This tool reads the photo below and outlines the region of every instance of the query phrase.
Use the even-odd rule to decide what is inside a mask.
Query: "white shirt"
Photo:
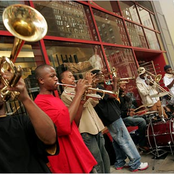
[[[166,88],[174,79],[174,76],[172,76],[166,73],[163,78],[163,81]],[[169,89],[168,87],[170,94],[171,92],[174,96],[174,86]],[[171,77],[170,78],[170,76],[171,76]]]
[[[146,84],[145,79],[142,79],[138,76],[136,80],[136,84],[141,98],[142,100],[142,104],[150,106],[153,106],[159,99],[159,97],[151,97],[151,95],[159,94],[158,93],[156,89],[156,87],[155,83],[156,85],[155,81],[153,86],[151,86]]]

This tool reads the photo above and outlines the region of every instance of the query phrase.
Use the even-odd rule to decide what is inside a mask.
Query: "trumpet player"
[[[161,115],[162,119],[164,115],[164,118],[168,118],[167,114],[166,114],[164,109],[161,104],[160,98],[158,97],[150,97],[153,95],[157,95],[158,93],[157,89],[156,88],[156,83],[152,78],[152,77],[147,74],[145,68],[143,67],[139,67],[138,70],[138,75],[139,75],[136,80],[136,83],[138,91],[142,100],[142,104],[147,106],[150,111],[157,111],[160,117]]]
[[[163,78],[163,80],[165,87],[167,87],[172,95],[173,97],[171,99],[173,102],[172,103],[174,104],[174,72],[171,67],[170,65],[165,65],[164,68],[165,74]]]
[[[78,108],[79,114],[79,118],[76,116],[75,120],[80,132],[83,139],[86,145],[96,160],[98,164],[94,166],[93,172],[94,170],[98,173],[110,173],[110,161],[109,156],[105,148],[105,141],[103,136],[102,131],[104,128],[104,126],[93,107],[98,103],[98,99],[93,98],[89,98],[86,100],[81,102]],[[65,87],[61,97],[62,100],[67,107],[69,107],[72,102],[74,97],[76,92],[75,88],[68,87]],[[63,84],[75,85],[74,79],[75,81],[75,79],[71,71],[65,71],[60,75],[60,79]],[[88,79],[88,84],[90,84],[91,86],[94,75],[89,72],[87,72],[84,79]],[[69,95],[70,93],[74,95]]]

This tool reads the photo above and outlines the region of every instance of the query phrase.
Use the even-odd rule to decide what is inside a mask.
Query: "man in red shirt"
[[[95,165],[98,164],[84,143],[82,138],[74,121],[74,119],[77,115],[79,106],[81,103],[81,98],[85,90],[87,89],[88,85],[86,85],[86,80],[82,79],[78,81],[76,89],[76,94],[71,105],[70,106],[68,111],[68,109],[61,100],[53,95],[54,90],[56,90],[58,86],[57,81],[58,83],[58,78],[57,78],[55,70],[52,66],[48,65],[41,65],[36,68],[35,72],[36,78],[38,81],[40,89],[40,92],[36,98],[35,102],[44,112],[48,114],[53,121],[57,127],[57,131],[60,148],[60,154],[53,157],[49,157],[49,161],[51,166],[52,173],[90,173]]]

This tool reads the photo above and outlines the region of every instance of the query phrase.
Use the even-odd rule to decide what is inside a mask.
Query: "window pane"
[[[156,36],[155,32],[151,31],[147,29],[144,29],[145,31],[146,36],[151,50],[152,49],[160,50],[160,47]]]
[[[5,8],[10,5],[15,4],[23,4],[28,5],[28,2],[26,1],[0,1],[0,30],[6,30],[6,29],[3,24],[2,18],[2,14]]]
[[[150,17],[149,12],[138,6],[137,6],[139,14],[141,19],[142,25],[143,25],[152,29],[154,29],[152,22]]]
[[[136,7],[134,3],[129,1],[119,1],[120,6],[122,11],[123,16],[127,19],[135,22],[140,23],[138,15],[135,7]]]
[[[94,15],[97,25],[101,38],[102,41],[105,42],[113,43],[123,45],[129,45],[129,44],[127,36],[124,25],[122,20],[118,18],[104,13],[100,11],[96,10],[93,9]]]
[[[151,15],[152,21],[154,25],[154,28],[159,31],[159,30],[155,16],[152,14]]]
[[[142,27],[139,26],[129,22],[126,22],[127,29],[131,40],[132,46],[137,47],[141,47],[148,48],[145,38],[142,28]]]
[[[136,95],[138,92],[136,86],[135,81],[135,77],[137,77],[137,69],[134,57],[131,49],[117,48],[105,46],[105,50],[110,67],[112,70],[112,67],[115,67],[117,72],[117,77],[122,78],[124,78],[133,77],[134,79],[130,80],[128,84],[127,85],[127,89],[130,93],[131,92]]]
[[[137,3],[141,5],[150,11],[153,12],[153,8],[151,2],[149,1],[142,1],[138,0]]]
[[[34,43],[25,43],[22,48],[15,62],[15,67],[19,66],[22,68],[23,72],[22,71],[22,76],[24,79],[29,93],[31,98],[34,98],[38,93],[38,86],[34,76],[35,76],[34,73],[35,68],[39,65],[45,63],[44,59],[42,55],[41,49],[38,41]],[[13,37],[1,37],[0,42],[0,57],[4,56],[9,58],[12,50],[14,39]],[[25,112],[21,110],[24,109],[20,106],[22,105],[17,100],[10,102],[7,105],[8,109],[8,113],[12,113],[13,112],[18,108],[20,108],[21,109],[17,111],[20,112]]]
[[[118,5],[119,4],[115,1],[90,1],[91,4],[96,6],[96,7],[110,11],[110,12],[114,12],[116,14],[121,15],[120,12]]]
[[[74,75],[76,79],[83,78],[84,74],[88,71],[94,69],[100,69],[102,70],[106,68],[105,61],[104,61],[102,52],[99,46],[85,44],[73,43],[62,42],[50,41],[45,41],[46,48],[50,61],[50,62],[57,71],[58,75],[63,71],[67,69],[68,69],[73,72]]]
[[[47,35],[63,37],[90,40],[98,40],[91,17],[89,10],[87,7],[80,4],[76,2],[70,1],[41,1],[34,1],[35,8],[43,14],[43,15],[46,19],[48,23],[48,31]]]

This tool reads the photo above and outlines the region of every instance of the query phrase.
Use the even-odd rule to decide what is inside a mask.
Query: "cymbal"
[[[160,92],[162,93],[159,93],[155,94],[149,96],[151,97],[162,97],[166,95],[168,95],[169,92]]]

